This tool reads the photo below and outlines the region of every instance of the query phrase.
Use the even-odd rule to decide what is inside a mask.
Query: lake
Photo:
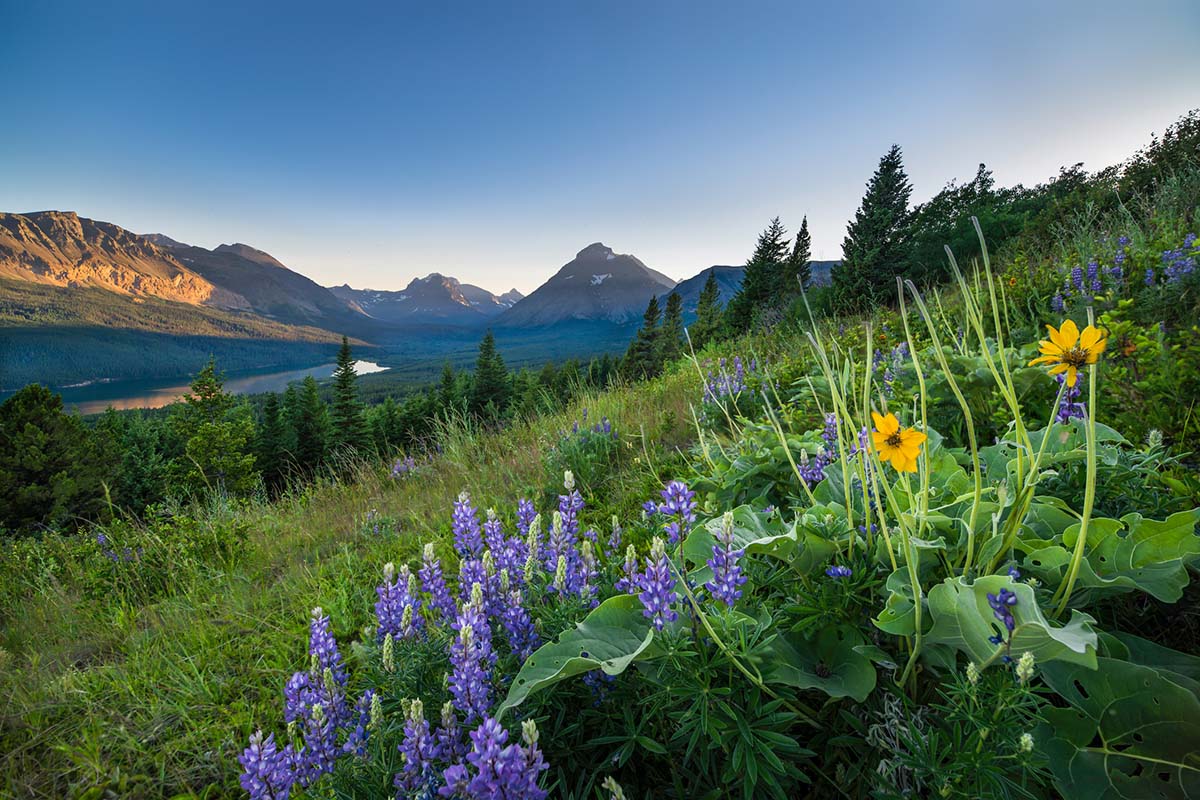
[[[161,408],[177,400],[190,390],[190,382],[178,378],[166,380],[125,380],[59,389],[65,407],[85,415],[103,412],[110,406],[117,410]],[[284,391],[290,383],[301,380],[310,375],[319,380],[331,377],[336,367],[334,362],[308,368],[279,371],[247,371],[226,373],[224,389],[233,394],[244,394]],[[354,361],[355,374],[363,375],[385,371],[388,367],[365,361]]]

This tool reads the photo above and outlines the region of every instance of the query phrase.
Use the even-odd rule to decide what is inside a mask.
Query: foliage
[[[912,188],[904,171],[901,148],[894,144],[883,157],[868,184],[861,204],[849,226],[842,248],[843,260],[832,273],[834,290],[840,303],[849,308],[859,309],[890,300],[894,293],[894,276],[903,274],[904,244],[909,217],[908,203]]]

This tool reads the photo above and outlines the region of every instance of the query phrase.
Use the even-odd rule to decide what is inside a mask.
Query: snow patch
[[[591,285],[598,286],[602,284],[605,280],[612,277],[611,272],[606,274],[593,274],[591,280]]]
[[[610,261],[615,259],[616,258],[615,254],[611,253],[610,253],[606,255],[606,260]]]

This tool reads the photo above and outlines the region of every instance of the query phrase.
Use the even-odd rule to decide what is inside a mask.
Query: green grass
[[[237,755],[255,727],[281,727],[281,688],[289,675],[304,664],[308,610],[319,605],[331,615],[335,634],[346,644],[358,639],[373,610],[374,588],[386,562],[416,557],[423,542],[448,536],[450,504],[465,487],[482,509],[493,505],[510,511],[520,496],[537,497],[541,504],[554,485],[543,464],[544,453],[586,406],[592,419],[607,415],[622,436],[622,454],[604,508],[590,508],[583,519],[604,530],[612,513],[630,515],[679,461],[675,453],[693,437],[689,403],[699,395],[699,376],[688,366],[650,383],[587,396],[563,413],[494,433],[452,428],[445,436],[442,455],[415,479],[393,482],[382,467],[362,467],[352,482],[325,483],[274,504],[258,502],[239,509],[216,506],[206,510],[211,525],[233,518],[250,523],[247,546],[232,563],[179,569],[167,594],[142,605],[111,598],[88,599],[79,579],[88,565],[59,565],[61,576],[7,605],[0,640],[0,772],[6,797],[54,798],[107,791],[118,797],[239,796]],[[396,531],[379,537],[365,531],[361,518],[370,508],[396,520]],[[12,566],[1,573],[13,580]]]

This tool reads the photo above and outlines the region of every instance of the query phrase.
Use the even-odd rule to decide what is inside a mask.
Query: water
[[[190,390],[190,382],[174,380],[126,380],[60,389],[65,407],[85,415],[104,412],[110,406],[117,410],[160,408],[176,401]],[[301,380],[310,375],[319,380],[331,377],[337,365],[331,363],[308,368],[279,371],[248,371],[227,373],[224,386],[225,390],[233,394],[242,394],[284,391],[290,383]],[[355,374],[362,375],[386,371],[388,367],[365,361],[354,361]]]

